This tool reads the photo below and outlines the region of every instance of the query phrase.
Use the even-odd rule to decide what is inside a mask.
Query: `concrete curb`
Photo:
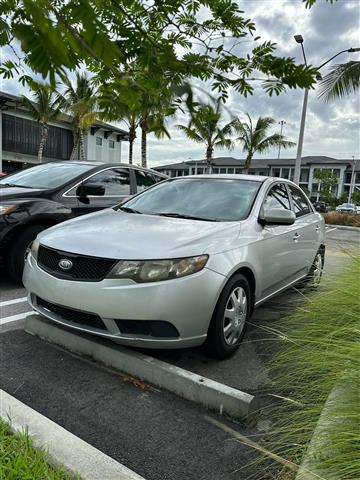
[[[153,385],[163,388],[184,398],[216,411],[221,414],[225,413],[232,417],[239,419],[244,419],[255,413],[259,409],[257,399],[249,394],[209,379],[130,349],[115,344],[110,346],[98,339],[71,332],[52,323],[42,317],[36,315],[27,317],[24,331],[61,346],[75,353],[90,357],[104,364],[126,373],[132,375]]]
[[[74,477],[80,475],[81,480],[144,480],[142,477],[98,450],[52,421],[21,402],[4,391],[0,389],[0,415],[5,421],[9,421],[12,432],[23,432],[27,430],[36,448],[44,448],[47,452],[50,462],[57,467],[65,467]]]
[[[360,233],[360,227],[356,227],[348,226],[338,225],[326,224],[326,226],[334,228],[341,230],[343,230],[356,231]]]

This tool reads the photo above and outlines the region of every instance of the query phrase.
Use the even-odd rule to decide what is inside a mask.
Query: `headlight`
[[[36,237],[35,240],[32,242],[30,251],[33,258],[37,261],[38,253],[39,248],[40,244],[39,240]]]
[[[133,261],[129,260],[119,261],[114,267],[108,275],[107,278],[124,278],[131,279],[138,283],[155,282],[183,277],[197,272],[203,269],[208,259],[208,255],[202,255],[202,256],[184,258],[178,259],[162,260]]]
[[[15,211],[17,207],[16,205],[0,205],[0,215],[6,215],[11,213]]]

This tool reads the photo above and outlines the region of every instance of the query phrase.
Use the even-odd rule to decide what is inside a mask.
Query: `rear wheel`
[[[17,236],[12,244],[6,254],[6,264],[7,270],[11,278],[18,283],[22,283],[22,276],[26,257],[36,236],[42,231],[47,228],[45,225],[32,225],[18,232],[17,231]]]
[[[250,316],[251,308],[251,295],[249,283],[243,275],[237,274],[229,280],[221,294],[216,307],[209,327],[207,339],[205,345],[206,350],[209,356],[220,359],[225,359],[233,355],[240,345],[246,329],[247,322]]]
[[[308,274],[303,283],[304,288],[312,288],[314,289],[318,287],[320,283],[323,271],[324,263],[324,249],[319,249],[316,255]]]

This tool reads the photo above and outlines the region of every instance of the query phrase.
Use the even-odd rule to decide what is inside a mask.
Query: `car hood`
[[[35,197],[39,195],[39,194],[45,190],[41,189],[28,188],[16,187],[7,187],[0,184],[0,199],[1,203],[8,202],[6,201],[16,200],[24,198]]]
[[[198,255],[204,253],[218,253],[225,250],[238,235],[239,231],[239,222],[209,222],[141,214],[134,214],[108,209],[100,212],[93,213],[80,218],[70,220],[49,229],[39,235],[40,243],[51,248],[74,253],[86,255],[119,259],[148,259],[173,258]]]

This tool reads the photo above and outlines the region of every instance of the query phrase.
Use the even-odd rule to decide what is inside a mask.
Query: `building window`
[[[272,169],[272,176],[276,177],[280,177],[280,168],[276,168]]]
[[[344,183],[348,183],[349,184],[351,183],[351,179],[352,173],[350,172],[346,172],[345,174]]]
[[[213,173],[216,174],[220,173],[219,172],[219,168],[218,167],[214,167],[213,169]]]
[[[236,168],[235,171],[236,174],[241,174],[241,168]]]
[[[203,174],[203,168],[197,168],[197,174]]]
[[[287,179],[289,179],[289,175],[290,169],[288,168],[282,168],[281,173],[281,177]]]
[[[340,176],[340,169],[333,169],[332,171],[333,175],[335,175],[338,179]]]
[[[309,169],[301,169],[300,181],[303,182],[308,182],[309,180]]]
[[[115,142],[113,140],[109,140],[109,148],[114,149],[115,147]]]
[[[225,174],[226,172],[226,168],[220,168],[220,172],[221,174]]]
[[[97,136],[96,139],[96,145],[101,146],[102,146],[102,137]]]
[[[233,174],[234,172],[234,168],[228,168],[228,172],[226,173]]]

